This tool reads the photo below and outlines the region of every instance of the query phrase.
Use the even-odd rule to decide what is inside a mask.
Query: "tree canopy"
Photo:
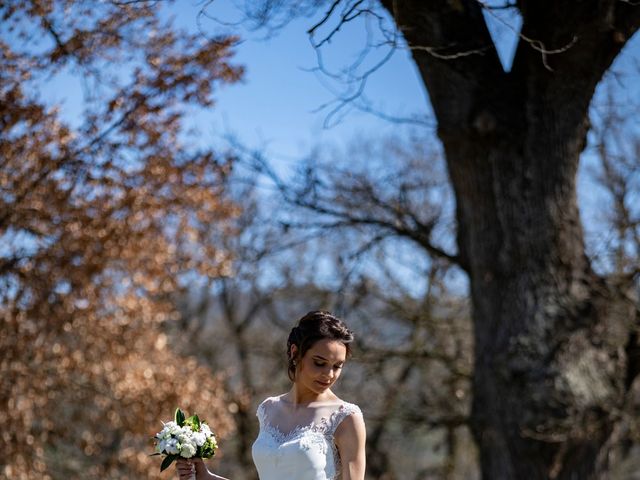
[[[176,315],[170,296],[181,287],[180,276],[195,271],[203,275],[228,274],[229,256],[216,240],[239,208],[224,195],[230,160],[212,151],[190,149],[185,140],[185,120],[190,108],[212,107],[217,86],[239,80],[243,69],[230,63],[235,38],[206,39],[177,30],[163,17],[156,2],[62,1],[4,2],[0,4],[1,30],[0,51],[0,230],[3,246],[0,261],[1,356],[0,417],[5,429],[0,473],[8,478],[127,477],[156,478],[158,469],[148,455],[153,449],[148,440],[161,420],[170,417],[177,404],[190,411],[208,412],[211,422],[223,433],[230,425],[220,386],[210,369],[170,350],[162,325]],[[58,108],[39,95],[39,86],[64,75],[81,80],[84,114],[74,123],[65,120]]]

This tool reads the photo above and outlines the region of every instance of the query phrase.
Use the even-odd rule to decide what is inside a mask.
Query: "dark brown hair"
[[[292,382],[295,378],[296,362],[303,357],[308,350],[318,341],[324,339],[336,340],[343,343],[346,348],[347,357],[351,356],[351,349],[350,344],[354,339],[352,331],[347,328],[343,321],[330,313],[326,311],[311,311],[302,317],[291,331],[287,341],[288,375]],[[295,356],[291,353],[292,344],[298,348]]]

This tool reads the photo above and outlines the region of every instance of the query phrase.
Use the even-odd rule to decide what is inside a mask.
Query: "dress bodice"
[[[260,427],[259,435],[253,445],[252,452],[260,480],[335,480],[340,478],[340,459],[334,440],[334,434],[339,424],[347,417],[354,414],[361,415],[361,410],[356,405],[345,402],[317,403],[306,406],[295,406],[279,397],[270,397],[260,404],[257,411]]]

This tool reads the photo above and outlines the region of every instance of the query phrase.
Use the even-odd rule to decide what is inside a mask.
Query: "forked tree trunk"
[[[572,136],[559,135],[557,141],[535,150],[493,147],[480,156],[478,144],[460,139],[444,139],[458,202],[459,244],[470,276],[475,330],[475,364],[472,427],[480,449],[484,479],[600,478],[599,474],[606,471],[608,443],[617,420],[615,412],[623,407],[627,366],[624,353],[633,320],[633,311],[592,272],[585,256],[576,200],[575,173],[566,174],[558,169],[576,169],[585,131],[583,127]],[[479,168],[478,163],[488,163],[492,168]]]
[[[588,127],[588,105],[599,80],[639,22],[640,9],[620,7],[621,2],[549,2],[542,0],[518,2],[524,18],[523,35],[510,73],[502,69],[482,16],[480,2],[473,0],[384,2],[410,45],[434,108],[457,201],[458,245],[462,265],[470,277],[475,343],[475,364],[471,426],[479,447],[483,479],[606,479],[608,451],[615,438],[620,410],[634,374],[628,367],[628,350],[633,342],[634,308],[623,295],[592,271],[585,249],[576,196],[576,174]],[[563,50],[551,55],[543,50]]]

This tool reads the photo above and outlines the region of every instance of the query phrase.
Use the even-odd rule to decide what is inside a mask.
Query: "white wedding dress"
[[[260,427],[259,435],[253,445],[252,454],[260,480],[335,480],[340,478],[340,459],[334,440],[334,434],[339,424],[347,417],[354,414],[362,415],[358,406],[343,401],[333,402],[315,402],[305,406],[295,405],[279,397],[270,397],[260,404],[257,411]]]

